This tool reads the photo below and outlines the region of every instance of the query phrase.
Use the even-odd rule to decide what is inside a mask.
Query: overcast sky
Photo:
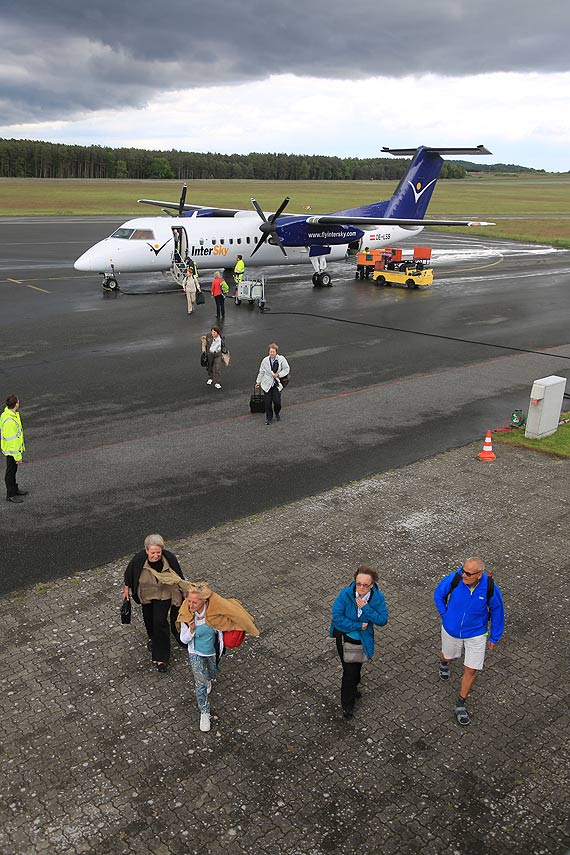
[[[222,152],[277,151],[364,157],[377,156],[381,147],[414,147],[420,144],[467,146],[483,143],[494,152],[481,162],[511,162],[554,171],[570,171],[570,3],[566,0],[405,0],[288,0],[280,3],[257,0],[106,0],[24,0],[2,4],[0,23],[0,136],[73,143]]]

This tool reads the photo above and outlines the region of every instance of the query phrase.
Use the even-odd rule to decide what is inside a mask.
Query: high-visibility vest
[[[25,450],[23,429],[19,412],[12,410],[6,406],[0,418],[1,452],[6,456],[13,456],[15,460],[21,460],[23,451]]]
[[[234,273],[239,276],[243,275],[245,268],[245,263],[242,259],[237,261],[235,266],[234,269]]]

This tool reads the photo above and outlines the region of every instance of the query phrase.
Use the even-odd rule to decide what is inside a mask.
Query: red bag
[[[246,635],[245,631],[239,630],[227,630],[223,632],[224,648],[236,648],[240,646],[243,642]]]

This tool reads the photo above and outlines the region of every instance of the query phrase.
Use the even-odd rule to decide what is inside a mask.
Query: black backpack
[[[444,599],[445,605],[447,606],[449,599],[453,591],[458,585],[461,580],[461,572],[456,572],[452,581],[448,592]],[[489,609],[489,604],[494,592],[494,580],[492,574],[487,573],[488,584],[487,585],[487,593],[486,598],[488,611]]]

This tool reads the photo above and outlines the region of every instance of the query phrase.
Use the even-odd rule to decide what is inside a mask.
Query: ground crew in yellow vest
[[[6,471],[5,480],[7,492],[7,501],[14,503],[22,503],[24,499],[20,497],[27,495],[27,491],[19,489],[16,478],[18,465],[22,464],[22,456],[25,449],[23,429],[19,412],[20,403],[18,397],[12,393],[6,400],[6,406],[0,417],[0,442],[2,454],[6,457]]]
[[[243,260],[242,255],[238,255],[236,263],[234,269],[234,279],[237,287],[242,281],[245,269],[245,264]]]

